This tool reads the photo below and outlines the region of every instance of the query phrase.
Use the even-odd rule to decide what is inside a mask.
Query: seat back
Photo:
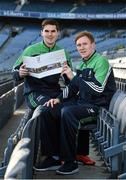
[[[125,133],[126,135],[125,130],[126,132],[126,105],[125,108],[123,110],[122,116],[122,120],[120,126],[120,133],[123,134]]]
[[[22,169],[24,169],[26,165],[24,162],[25,162],[25,158],[29,155],[30,151],[27,147],[29,142],[30,142],[30,139],[28,138],[25,138],[21,139],[15,147],[12,154],[8,165],[4,176],[5,179],[17,179],[18,176]]]
[[[126,94],[123,92],[121,92],[117,98],[117,99],[114,105],[112,114],[115,116],[117,116],[118,110],[120,104],[126,96]]]
[[[125,108],[126,106],[126,97],[124,97],[124,98],[120,104],[118,108],[117,117],[118,122],[120,122],[122,120],[122,116]]]
[[[26,159],[25,160],[26,167],[22,172],[22,179],[32,179],[33,177],[33,171],[34,157],[35,153],[34,155],[35,148],[34,150],[35,144],[35,138],[36,130],[37,122],[38,118],[41,113],[43,106],[39,105],[34,111],[32,116],[26,124],[23,130],[22,134],[22,138],[30,138],[31,141],[30,142],[28,145],[28,147],[27,147],[30,151],[30,152]]]
[[[114,106],[114,105],[118,97],[122,91],[118,89],[117,90],[114,94],[110,102],[109,108],[109,112],[111,112],[112,114]]]

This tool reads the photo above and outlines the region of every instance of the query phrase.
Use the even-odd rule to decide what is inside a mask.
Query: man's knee
[[[61,116],[65,116],[69,114],[74,113],[72,112],[70,107],[63,107],[61,110]]]
[[[50,107],[44,106],[42,106],[41,113],[41,114],[45,114],[49,112],[50,111]]]
[[[61,111],[61,121],[64,121],[62,122],[66,124],[70,124],[74,121],[74,117],[72,109],[68,107],[63,107]]]

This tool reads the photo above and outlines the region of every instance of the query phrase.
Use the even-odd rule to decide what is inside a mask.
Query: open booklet
[[[53,52],[45,53],[38,56],[32,57],[24,56],[23,61],[23,62],[26,66],[26,67],[29,71],[29,75],[37,78],[41,78],[51,75],[59,73],[61,73],[62,67],[65,62],[66,62],[66,58],[64,49],[60,50],[58,50]]]

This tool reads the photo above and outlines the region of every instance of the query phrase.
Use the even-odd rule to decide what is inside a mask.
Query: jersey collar
[[[94,53],[89,57],[90,58],[85,60],[83,57],[82,61],[86,64],[89,64],[91,62],[89,61],[93,61],[92,60],[96,54],[96,51],[94,51]]]
[[[54,46],[50,47],[47,46],[44,41],[42,42],[43,48],[47,51],[51,51],[55,48],[56,44],[55,42]]]

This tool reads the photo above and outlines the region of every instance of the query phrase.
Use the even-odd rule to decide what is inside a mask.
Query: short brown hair
[[[46,19],[41,23],[42,29],[47,25],[55,25],[58,32],[60,29],[59,28],[59,24],[56,20],[52,19]]]
[[[81,31],[83,32],[79,32],[76,36],[75,38],[75,42],[76,44],[77,40],[84,36],[88,37],[91,42],[91,43],[95,42],[95,40],[92,33],[87,31]]]

